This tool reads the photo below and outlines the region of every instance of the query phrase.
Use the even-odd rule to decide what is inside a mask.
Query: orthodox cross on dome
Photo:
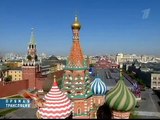
[[[75,17],[75,21],[78,21],[78,18],[76,14]]]

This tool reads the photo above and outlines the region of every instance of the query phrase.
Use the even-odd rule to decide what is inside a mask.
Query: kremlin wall
[[[0,97],[12,96],[13,95],[17,94],[21,91],[25,89],[28,89],[28,80],[21,80],[19,81],[15,81],[3,84],[3,82],[0,82],[0,91],[2,91],[4,92],[1,92]]]
[[[5,97],[15,95],[22,91],[23,90],[27,90],[29,87],[29,81],[28,79],[24,80],[24,79],[22,80],[9,82],[7,83],[0,82],[0,91],[2,91],[4,92],[1,92],[0,97],[1,99],[1,97]],[[36,89],[43,88],[45,83],[43,81],[48,79],[49,77],[49,79],[52,77],[47,76],[42,78],[37,78],[38,83],[37,81],[36,84]],[[56,75],[57,79],[58,79],[62,78],[64,71],[62,70],[60,71],[54,72],[52,76]]]

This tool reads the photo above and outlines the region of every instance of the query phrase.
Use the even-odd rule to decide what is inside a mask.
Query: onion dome
[[[50,91],[45,95],[44,100],[45,98],[44,106],[38,110],[39,116],[44,119],[64,119],[70,116],[72,109],[72,105],[71,101],[58,87],[57,83],[54,77],[54,83]]]
[[[81,27],[80,22],[79,24],[78,18],[79,17],[75,16],[75,20],[73,24],[72,25],[72,29],[80,29]]]
[[[109,91],[106,96],[106,102],[110,107],[111,108],[116,111],[118,111],[125,112],[130,111],[135,108],[136,102],[137,102],[135,96],[133,94],[127,87],[122,79],[121,79],[117,82],[116,86]]]
[[[104,82],[99,78],[95,78],[95,80],[91,83],[91,87],[93,94],[98,95],[104,95],[106,93],[107,89],[107,88]]]

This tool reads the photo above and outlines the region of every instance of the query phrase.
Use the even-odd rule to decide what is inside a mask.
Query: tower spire
[[[73,118],[89,118],[90,113],[90,109],[84,109],[84,106],[87,108],[86,104],[90,99],[91,95],[93,94],[90,87],[91,84],[90,83],[89,69],[80,45],[79,34],[81,25],[80,24],[76,15],[74,18],[74,21],[72,25],[73,37],[73,42],[71,51],[66,65],[64,69],[65,74],[64,72],[62,83],[62,88],[64,92],[68,93],[69,98],[72,100],[73,100],[73,108],[74,106],[73,113]],[[79,100],[80,99],[82,100]]]
[[[73,38],[73,44],[71,52],[69,58],[69,62],[70,66],[77,67],[83,67],[83,63],[84,59],[82,49],[80,45],[79,38],[79,34],[81,26],[78,20],[78,18],[79,17],[75,16],[75,20],[73,24],[72,23]]]
[[[30,44],[35,45],[36,43],[36,41],[34,33],[34,28],[31,28],[32,32],[31,33]]]

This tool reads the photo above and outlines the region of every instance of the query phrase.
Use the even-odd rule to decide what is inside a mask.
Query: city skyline
[[[0,41],[0,52],[10,52],[27,53],[27,49],[30,38],[31,32],[31,28],[34,28],[37,43],[38,53],[43,53],[68,56],[72,46],[72,34],[71,25],[74,21],[75,14],[76,16],[77,14],[82,27],[80,31],[80,39],[84,54],[88,55],[103,54],[114,54],[122,52],[123,53],[148,54],[159,55],[160,47],[159,48],[160,40],[159,42],[160,34],[159,35],[160,28],[159,24],[160,19],[160,15],[157,13],[160,9],[158,5],[160,2],[157,0],[152,1],[150,0],[129,0],[131,1],[123,0],[120,1],[116,0],[113,1],[105,0],[98,1],[94,0],[80,0],[76,1],[76,2],[72,0],[68,1],[63,0],[57,1],[59,0],[43,0],[33,1],[29,0],[25,1],[15,0],[12,2],[8,0],[2,0],[0,6],[0,32],[1,36]]]

